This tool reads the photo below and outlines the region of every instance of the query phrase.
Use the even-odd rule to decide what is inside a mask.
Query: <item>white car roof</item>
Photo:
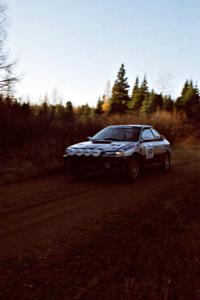
[[[148,128],[152,128],[152,126],[151,125],[137,124],[130,124],[124,125],[125,124],[121,125],[111,125],[107,127],[117,127],[121,128],[125,127],[125,128],[129,127],[133,127]]]

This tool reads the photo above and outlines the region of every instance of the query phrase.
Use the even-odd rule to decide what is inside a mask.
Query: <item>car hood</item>
[[[131,147],[133,147],[137,145],[138,144],[137,142],[127,141],[111,141],[113,142],[107,141],[85,141],[87,142],[82,142],[71,146],[68,148],[81,149],[89,149],[93,150],[94,149],[98,149],[102,151],[102,152],[113,151],[117,151],[120,149],[126,148],[130,146]]]

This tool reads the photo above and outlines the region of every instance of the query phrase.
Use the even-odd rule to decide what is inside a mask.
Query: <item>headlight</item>
[[[125,155],[124,151],[120,150],[118,151],[111,151],[105,152],[103,156],[108,157],[121,157],[125,156]]]
[[[118,157],[123,157],[124,156],[124,152],[122,151],[117,151],[116,153],[115,151],[115,156]]]

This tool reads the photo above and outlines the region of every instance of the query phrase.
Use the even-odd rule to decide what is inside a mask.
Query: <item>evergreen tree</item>
[[[139,78],[137,75],[134,86],[133,87],[131,98],[132,99],[138,91],[139,87]]]
[[[177,110],[178,111],[183,110],[185,109],[184,104],[184,98],[189,89],[189,88],[191,84],[191,82],[189,86],[189,83],[187,79],[183,87],[181,94],[181,96],[177,98],[175,105],[175,106]]]
[[[77,110],[79,116],[86,119],[90,118],[93,114],[94,113],[94,109],[89,106],[87,102],[86,104],[79,106]]]
[[[190,82],[186,81],[182,90],[181,96],[178,99],[177,97],[176,106],[177,110],[181,111],[179,110],[185,111],[186,114],[190,119],[199,120],[200,116],[200,100],[199,91],[197,85],[194,87],[193,83],[191,80]]]
[[[110,101],[110,113],[118,113],[122,114],[126,112],[130,98],[128,94],[129,85],[128,84],[124,64],[122,64],[118,73],[117,78],[112,89],[112,95]]]
[[[130,103],[129,108],[135,112],[139,113],[142,109],[143,102],[146,100],[147,102],[148,94],[149,94],[148,89],[148,85],[146,77],[146,75],[145,75],[140,87],[138,86],[139,80],[138,82],[138,78],[136,78],[136,81],[134,86],[132,95]],[[148,103],[145,103],[145,107],[147,104]]]
[[[74,112],[73,106],[71,101],[67,101],[65,110],[66,116],[71,116],[75,113]]]
[[[200,102],[199,91],[196,85],[194,88],[193,85],[192,80],[189,85],[189,87],[186,93],[183,98],[184,106],[186,114],[189,118],[193,118],[195,120],[199,120],[200,118]]]
[[[141,113],[152,113],[159,109],[162,109],[163,105],[163,99],[162,94],[156,94],[153,89],[151,92],[152,93],[146,94],[146,95],[140,110]]]
[[[145,97],[148,93],[148,85],[147,81],[146,76],[145,74],[143,81],[141,85],[141,91]]]
[[[74,110],[73,106],[71,101],[67,101],[65,108],[65,119],[68,123],[72,123],[75,117]]]
[[[172,112],[174,108],[174,102],[171,98],[171,96],[165,96],[163,100],[163,109],[167,111]]]
[[[144,100],[140,109],[140,113],[145,114],[149,113],[149,102],[151,97],[151,93],[150,95],[146,95],[145,99]],[[153,94],[153,89],[152,92]]]
[[[95,110],[95,114],[100,115],[104,112],[102,107],[104,102],[104,101],[100,99],[102,98],[99,98],[97,104],[97,106]]]
[[[132,92],[131,97],[129,104],[129,109],[132,110],[134,106],[136,96],[139,90],[139,80],[138,76],[137,76],[134,84]]]

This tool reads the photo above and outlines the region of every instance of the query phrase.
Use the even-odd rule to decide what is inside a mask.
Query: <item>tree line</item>
[[[155,112],[158,110],[162,110],[170,112],[175,111],[185,113],[187,117],[191,120],[196,122],[200,120],[200,96],[198,86],[194,84],[192,80],[186,80],[182,89],[181,96],[174,100],[173,101],[170,95],[164,95],[161,93],[156,93],[153,88],[150,92],[149,90],[146,75],[140,84],[138,76],[136,79],[130,97],[129,94],[129,87],[128,80],[126,76],[126,71],[123,63],[122,64],[117,75],[117,78],[112,88],[112,94],[110,98],[103,97],[98,101],[97,106],[96,112],[100,114],[104,113],[115,114],[125,114],[129,113],[142,114],[150,114]]]
[[[42,104],[34,105],[28,101],[24,102],[14,96],[13,88],[17,80],[13,73],[14,63],[9,61],[9,56],[6,47],[6,6],[4,1],[0,0],[0,148],[1,153],[1,148],[17,146],[27,143],[34,142],[39,139],[48,138],[60,139],[65,144],[67,136],[69,143],[73,142],[74,138],[79,139],[91,134],[108,124],[114,122],[115,118],[114,116],[118,116],[119,122],[130,120],[133,122],[146,121],[147,117],[152,120],[151,116],[158,112],[166,112],[171,115],[170,120],[177,117],[177,113],[184,121],[188,119],[188,124],[195,124],[200,122],[200,98],[198,86],[194,84],[192,80],[186,80],[182,89],[181,95],[176,99],[172,99],[170,95],[164,95],[149,89],[146,75],[140,83],[138,76],[135,81],[131,92],[123,63],[120,67],[116,79],[112,88],[112,92],[110,97],[105,95],[99,98],[96,107],[92,107],[86,104],[76,107],[75,108],[70,100],[64,104],[60,103],[51,104],[47,97],[45,97]]]

